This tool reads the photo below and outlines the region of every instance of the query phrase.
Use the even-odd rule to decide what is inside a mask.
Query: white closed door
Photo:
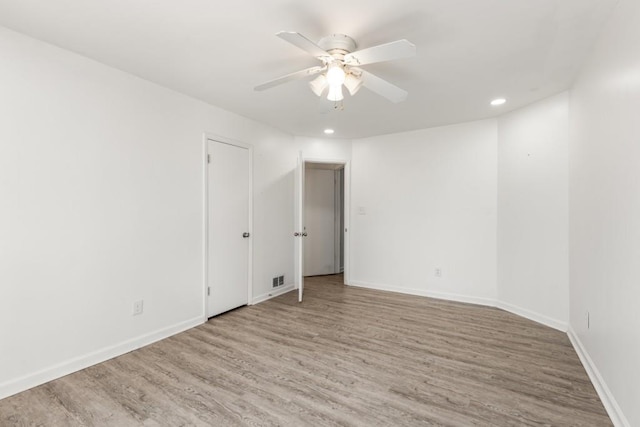
[[[247,304],[249,300],[250,230],[250,180],[251,154],[248,148],[210,140],[208,144],[208,279],[207,312],[208,318]]]

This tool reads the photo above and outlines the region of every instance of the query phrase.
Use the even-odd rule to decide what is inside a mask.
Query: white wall
[[[304,212],[305,218],[304,224],[307,235],[304,239],[304,276],[322,275],[335,273],[335,171],[327,169],[314,169],[307,167],[305,173],[305,208]]]
[[[298,148],[303,154],[305,158],[315,160],[334,160],[349,161],[351,157],[352,144],[351,140],[336,138],[318,138],[302,137],[296,136],[295,141]]]
[[[497,194],[497,125],[495,119],[451,126],[356,140],[352,141],[351,266],[351,284],[493,304],[496,297],[496,224]],[[433,275],[436,268],[442,268],[442,278]]]
[[[563,93],[500,117],[498,123],[498,298],[503,307],[563,330],[567,327],[569,310],[568,239],[568,94]]]
[[[570,309],[570,321],[572,329],[601,376],[603,388],[608,388],[631,426],[640,426],[640,312],[638,305],[640,298],[640,52],[637,45],[640,38],[640,3],[636,0],[621,0],[604,30],[591,57],[571,91],[570,100]],[[590,315],[590,328],[587,327],[587,311]]]
[[[292,136],[192,99],[79,56],[0,28],[0,118],[0,371],[0,398],[9,394],[201,322],[203,318],[203,164],[203,132],[208,131],[255,145],[254,204],[255,295],[270,291],[270,279],[277,273],[292,277],[293,242],[291,237],[293,172],[298,149]],[[132,302],[144,298],[144,315],[132,317]]]

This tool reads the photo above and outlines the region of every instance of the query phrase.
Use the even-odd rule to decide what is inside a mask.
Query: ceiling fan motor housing
[[[332,35],[324,37],[318,42],[318,46],[333,55],[339,55],[343,56],[348,53],[354,52],[357,46],[354,40],[350,37],[346,35],[342,34],[332,34]]]

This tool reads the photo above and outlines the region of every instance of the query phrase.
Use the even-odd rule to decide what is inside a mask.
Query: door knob
[[[294,236],[297,237],[301,236],[301,233],[297,232],[294,232]]]
[[[250,233],[248,232],[244,232],[242,236],[243,238],[247,238],[250,237]]]
[[[301,235],[302,237],[306,237],[307,235],[306,231],[305,233],[304,231]]]

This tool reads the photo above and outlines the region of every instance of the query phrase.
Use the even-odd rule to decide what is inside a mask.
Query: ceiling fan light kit
[[[309,83],[309,85],[314,94],[315,94],[319,97],[321,96],[329,85],[325,74],[321,74]]]
[[[352,97],[355,94],[359,91],[363,84],[363,80],[362,79],[357,77],[353,74],[352,73],[345,76],[344,86],[346,87]]]
[[[326,80],[329,86],[329,91],[327,99],[335,102],[343,100],[342,87],[345,80],[345,72],[343,68],[343,65],[335,61],[329,62],[328,68],[326,74]]]
[[[342,86],[346,87],[351,96],[355,95],[363,85],[373,92],[395,103],[403,101],[407,98],[407,92],[381,78],[363,70],[357,67],[364,65],[415,56],[416,52],[415,45],[404,39],[356,51],[357,46],[355,41],[349,36],[342,34],[334,34],[323,38],[316,44],[299,33],[282,31],[275,35],[305,51],[321,61],[323,65],[310,68],[289,74],[254,87],[257,92],[294,80],[302,79],[319,74],[309,85],[313,93],[320,97],[328,90],[327,99],[331,101],[338,102],[343,100]]]
[[[342,91],[342,85],[335,85],[333,86],[329,86],[329,91],[327,97],[328,101],[338,102],[343,100],[344,98]]]

